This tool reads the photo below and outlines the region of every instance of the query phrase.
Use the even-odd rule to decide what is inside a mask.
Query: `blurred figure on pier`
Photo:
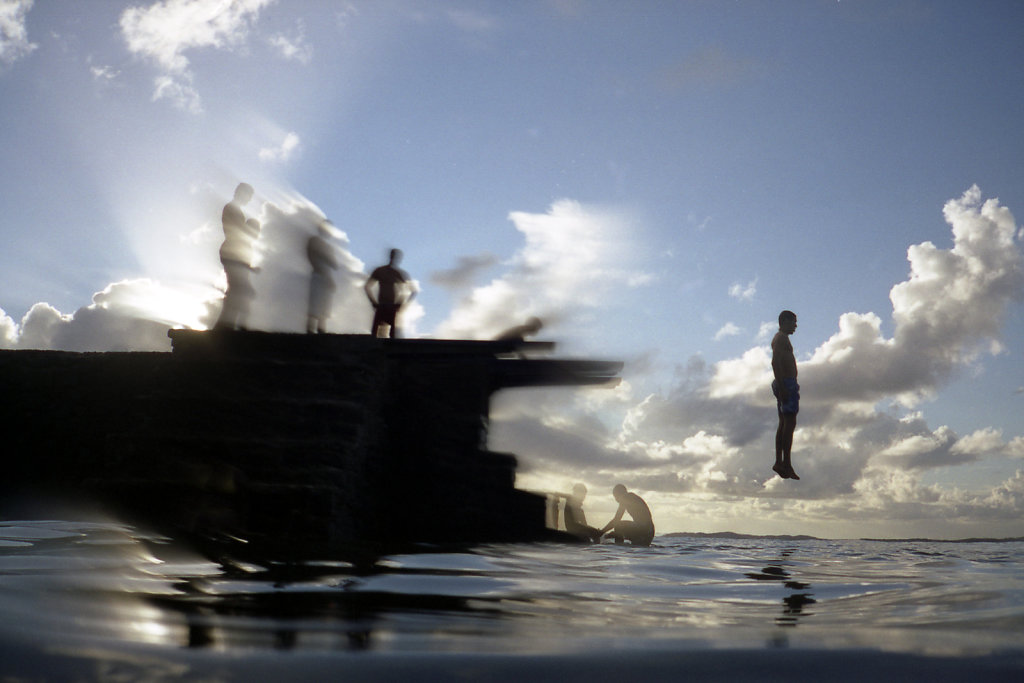
[[[255,243],[259,236],[260,226],[259,222],[251,218],[247,220],[242,207],[250,201],[254,193],[253,187],[246,183],[241,183],[236,187],[232,201],[224,206],[222,213],[222,224],[225,237],[220,249],[220,259],[225,271],[227,284],[221,312],[214,329],[245,329],[251,302],[256,292],[250,281],[250,273],[256,270],[253,264],[255,253]]]
[[[582,540],[587,540],[593,542],[598,542],[602,534],[600,530],[588,525],[582,505],[587,493],[587,487],[580,482],[573,486],[572,494],[559,494],[565,498],[563,514],[564,523],[566,531],[576,536]]]
[[[307,242],[307,256],[312,269],[310,280],[307,325],[307,333],[326,333],[326,324],[330,314],[333,296],[336,286],[333,276],[339,265],[335,248],[329,241],[333,231],[330,221],[324,219],[317,228],[316,234],[312,235]]]
[[[495,337],[495,340],[504,341],[508,340],[515,341],[525,341],[526,337],[535,336],[543,326],[542,321],[537,317],[530,317],[524,324],[518,325],[505,330]]]
[[[639,495],[629,492],[623,484],[617,484],[613,489],[612,493],[619,506],[614,518],[599,532],[603,535],[611,529],[611,535],[615,542],[620,544],[627,540],[634,545],[649,546],[654,538],[655,531],[651,513],[647,504]],[[630,515],[632,521],[622,520],[625,513]]]
[[[407,274],[397,267],[402,258],[402,252],[398,249],[391,249],[388,264],[378,267],[371,274],[363,287],[374,309],[374,315],[371,327],[371,335],[377,337],[381,336],[381,328],[385,326],[389,328],[388,336],[393,339],[397,337],[396,319],[400,308],[415,297],[415,289]],[[374,284],[378,293],[374,294]]]

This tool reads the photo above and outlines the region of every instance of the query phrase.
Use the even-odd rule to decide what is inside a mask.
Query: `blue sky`
[[[1023,274],[1019,214],[1024,211],[1024,49],[1018,35],[1024,9],[1018,2],[494,2],[54,1],[0,0],[0,236],[0,348],[165,349],[167,325],[202,327],[221,297],[219,211],[240,179],[254,184],[258,195],[245,209],[265,223],[253,323],[263,329],[302,331],[307,267],[299,246],[320,216],[332,219],[345,257],[330,330],[362,333],[370,323],[361,280],[396,245],[421,292],[403,324],[407,335],[484,338],[536,314],[563,355],[625,359],[624,383],[616,390],[511,392],[496,401],[492,445],[521,454],[521,486],[565,490],[578,478],[592,489],[586,507],[597,520],[614,512],[608,489],[620,480],[652,502],[659,529],[857,536],[1024,535]],[[767,345],[780,309],[796,310],[801,325],[794,337],[805,397],[794,452],[800,483],[769,479],[775,409],[768,388]]]

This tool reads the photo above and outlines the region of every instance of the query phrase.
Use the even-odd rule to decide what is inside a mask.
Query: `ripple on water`
[[[819,647],[923,648],[922,643],[941,641],[948,652],[1020,645],[1024,624],[1024,578],[1018,576],[1023,544],[962,544],[743,540],[721,543],[682,538],[659,539],[651,549],[624,546],[488,545],[467,551],[393,554],[358,566],[341,557],[301,563],[209,560],[154,536],[144,536],[121,524],[44,521],[0,524],[0,604],[8,624],[0,632],[14,638],[19,631],[48,639],[111,639],[116,642],[195,648],[305,648],[446,651],[450,649],[520,651],[603,648],[608,643],[701,643],[701,647],[774,646],[781,641]]]

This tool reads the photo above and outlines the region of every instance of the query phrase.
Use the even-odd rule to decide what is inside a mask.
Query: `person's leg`
[[[389,325],[389,338],[394,340],[397,336],[397,329],[396,322],[398,307],[396,306],[389,306],[387,313],[383,321],[384,323]]]
[[[783,462],[783,446],[785,438],[785,429],[786,422],[785,417],[780,408],[778,412],[778,424],[775,439],[775,465],[781,465]]]
[[[788,478],[799,479],[791,464],[791,453],[797,415],[794,413],[783,413],[780,428],[782,432],[782,442],[781,446],[782,456],[782,467],[788,472]]]
[[[234,326],[236,330],[248,330],[248,319],[252,301],[255,295],[255,290],[251,283],[250,277],[251,273],[247,266],[235,266],[238,272],[237,277],[238,283],[236,289],[237,295],[237,304],[236,317],[234,321]]]
[[[781,405],[779,405],[778,410],[779,421],[775,437],[775,462],[772,468],[781,478],[788,478],[786,466],[786,461],[784,458],[784,445],[786,441],[787,422],[786,416],[782,411]]]
[[[652,535],[649,529],[632,521],[624,534],[625,538],[633,545],[640,546],[650,546],[652,539]]]
[[[236,269],[232,267],[231,262],[224,262],[224,267],[227,286],[226,284],[225,295],[222,302],[222,311],[215,325],[215,329],[233,329],[237,326],[239,302],[238,301],[240,288],[237,279]]]

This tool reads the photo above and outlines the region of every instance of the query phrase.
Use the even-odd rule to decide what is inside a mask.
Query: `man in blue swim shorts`
[[[794,312],[784,310],[779,315],[779,330],[771,342],[773,375],[772,390],[777,400],[779,422],[776,434],[775,453],[775,463],[772,468],[781,478],[799,480],[791,464],[791,451],[797,416],[799,409],[799,386],[797,382],[797,367],[794,352],[789,336],[793,334],[797,327],[797,318]]]

